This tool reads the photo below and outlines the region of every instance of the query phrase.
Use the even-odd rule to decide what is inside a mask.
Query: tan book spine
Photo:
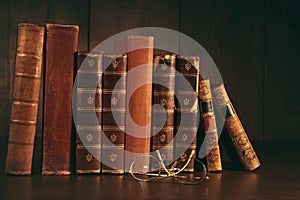
[[[100,160],[101,156],[101,141],[102,119],[102,89],[103,57],[103,53],[99,52],[77,51],[77,62],[76,88],[76,114],[75,112],[76,120],[76,174],[101,173],[101,168]]]
[[[219,110],[225,120],[224,125],[225,128],[230,137],[230,138],[234,145],[234,147],[245,169],[249,171],[255,170],[257,168],[261,165],[258,157],[252,145],[242,124],[230,100],[226,90],[223,84],[213,89],[213,96],[216,102],[216,106]]]
[[[218,136],[215,116],[213,107],[211,91],[210,86],[210,82],[207,78],[206,80],[201,80],[199,86],[199,94],[200,104],[202,119],[202,126],[206,137],[205,142],[206,156],[208,172],[209,171],[211,172],[222,171],[222,167],[220,151],[218,141]]]
[[[27,175],[31,174],[34,143],[37,115],[39,101],[41,78],[42,61],[44,37],[44,28],[33,24],[21,23],[18,27],[18,38],[15,71],[13,94],[10,126],[8,150],[6,165],[6,174]]]
[[[73,25],[46,24],[46,55],[44,100],[44,122],[43,145],[43,151],[42,174],[47,175],[67,175],[71,173],[71,149],[72,127],[72,93],[74,73],[74,58],[77,50],[79,26]]]
[[[134,158],[131,153],[145,153],[150,152],[151,119],[152,90],[152,83],[151,85],[152,77],[153,54],[154,42],[154,38],[151,36],[128,36],[127,44],[128,48],[133,50],[128,52],[128,63],[127,86],[127,93],[126,97],[128,104],[128,109],[126,113],[126,138],[125,151],[130,152],[125,154],[125,171],[129,171],[129,168]],[[143,69],[143,73],[137,74],[130,71],[144,65]],[[144,127],[143,135],[140,137],[141,133],[139,127]],[[142,82],[150,82],[150,84],[139,85]],[[134,88],[137,86],[141,86],[136,89]]]

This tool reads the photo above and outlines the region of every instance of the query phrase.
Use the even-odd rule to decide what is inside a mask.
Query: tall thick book
[[[223,84],[221,84],[213,89],[213,96],[216,103],[216,106],[224,121],[224,127],[232,142],[242,164],[246,170],[250,171],[254,170],[260,166],[260,162],[258,157],[252,145],[242,124],[233,106],[225,88]]]
[[[44,101],[44,122],[43,145],[43,151],[42,174],[47,175],[67,175],[71,173],[71,149],[72,127],[72,95],[74,72],[74,56],[77,50],[78,37],[79,27],[75,25],[46,24],[46,46],[45,50],[46,55],[45,62],[45,78]]]
[[[199,95],[202,126],[205,136],[204,145],[205,143],[206,154],[206,158],[208,171],[213,172],[222,170],[222,166],[221,159],[219,144],[218,145],[219,137],[217,132],[216,117],[215,119],[214,109],[213,105],[209,79],[203,79],[205,80],[200,80],[199,89]]]
[[[176,98],[177,96],[175,118],[176,118],[175,129],[175,143],[174,148],[175,158],[180,159],[184,162],[187,160],[192,150],[196,150],[197,137],[197,131],[199,120],[199,116],[200,112],[198,104],[198,89],[200,73],[200,61],[199,57],[195,56],[190,56],[186,57],[182,56],[177,56],[176,63],[177,70],[176,85]],[[194,171],[194,164],[195,163],[191,162],[185,169],[185,171]]]
[[[77,60],[76,64],[77,66],[77,72],[75,84],[76,96],[76,111],[74,115],[76,124],[76,174],[101,173],[101,166],[100,162],[101,158],[101,141],[102,119],[102,85],[103,63],[103,53],[99,52],[78,51],[76,56]]]
[[[158,55],[154,56],[153,73],[153,95],[152,99],[153,103],[152,112],[152,128],[151,147],[151,151],[159,150],[162,157],[165,163],[171,163],[173,160],[173,150],[174,128],[174,121],[175,99],[175,92],[176,58],[176,54],[166,54],[164,55]]]
[[[102,153],[101,157],[102,165],[102,173],[106,173],[119,174],[124,173],[124,166],[125,134],[125,120],[126,114],[125,110],[126,104],[126,82],[127,60],[127,55],[113,54],[104,54],[104,69],[105,67],[103,78],[103,131],[106,135],[102,137]]]
[[[116,49],[123,49],[127,49],[127,65],[128,73],[127,71],[126,101],[126,105],[128,105],[128,109],[126,111],[126,124],[125,147],[125,171],[128,172],[131,164],[136,155],[142,153],[150,153],[151,118],[152,90],[152,82],[154,37],[152,36],[140,36],[132,35],[127,37],[125,42],[121,40],[120,44],[116,44]]]
[[[18,27],[18,37],[15,70],[13,95],[12,104],[10,128],[8,149],[6,165],[6,173],[10,174],[27,175],[31,174],[35,134],[40,91],[41,77],[42,61],[44,37],[44,28],[33,24],[21,23]]]

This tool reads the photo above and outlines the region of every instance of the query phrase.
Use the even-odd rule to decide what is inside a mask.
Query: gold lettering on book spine
[[[224,126],[225,126],[237,151],[244,166],[247,170],[251,171],[259,167],[260,166],[260,162],[248,137],[239,118],[236,113],[237,112],[231,112],[231,115],[225,117],[225,122]],[[214,89],[214,93],[216,101],[218,108],[228,107],[229,106],[233,111],[234,109],[226,91],[224,85],[220,85],[220,86]]]
[[[212,108],[212,112],[202,113],[203,121],[203,128],[206,136],[205,143],[206,151],[207,153],[206,158],[208,167],[208,171],[221,171],[222,169],[221,159],[219,146],[218,143],[218,136],[215,117]],[[199,83],[199,96],[200,102],[210,102],[211,106],[212,104],[212,98],[210,86],[210,82],[207,78],[207,80],[201,80]]]

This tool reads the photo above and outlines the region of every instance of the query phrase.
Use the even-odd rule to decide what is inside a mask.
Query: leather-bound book
[[[236,152],[237,153],[242,164],[246,170],[250,171],[254,170],[260,166],[260,162],[258,157],[253,147],[237,114],[233,106],[225,88],[223,84],[221,84],[213,89],[213,97],[216,103],[216,106],[224,121],[224,127],[231,140]]]
[[[153,94],[152,101],[154,106],[152,108],[152,128],[151,147],[151,151],[159,150],[161,155],[163,159],[166,164],[170,164],[173,160],[173,149],[174,127],[174,121],[175,99],[175,79],[176,71],[175,67],[176,59],[176,54],[166,54],[164,55],[158,55],[154,56],[153,73]]]
[[[199,121],[199,114],[200,112],[198,104],[198,89],[200,73],[200,61],[199,57],[195,56],[190,56],[186,57],[182,56],[177,56],[176,63],[177,70],[176,81],[176,98],[177,96],[175,118],[176,119],[175,126],[175,143],[174,147],[176,159],[181,159],[183,162],[186,161],[190,154],[193,149],[196,150],[197,132],[198,125]],[[185,171],[190,171],[190,172],[194,170],[194,164],[195,163],[191,162],[185,169]]]
[[[126,105],[126,82],[127,60],[127,55],[113,54],[104,54],[104,62],[103,89],[103,130],[105,134],[102,138],[102,153],[101,157],[102,165],[102,173],[106,173],[119,174],[124,173],[124,160],[125,138],[125,120],[126,114],[125,109]]]
[[[76,174],[101,173],[101,166],[100,162],[101,154],[101,141],[102,119],[102,85],[103,63],[103,53],[99,52],[78,51],[76,58],[77,72],[75,84],[76,96],[76,112],[74,113],[76,125]]]
[[[33,24],[21,23],[18,27],[18,37],[15,70],[13,94],[10,127],[8,149],[6,165],[6,174],[27,175],[31,174],[35,134],[40,91],[41,77],[42,61],[44,37],[44,28]]]
[[[74,56],[77,49],[79,27],[75,25],[46,24],[45,72],[44,101],[44,122],[43,145],[43,151],[42,174],[47,175],[67,175],[71,173],[71,149],[72,127],[72,95],[74,72]]]
[[[219,139],[217,131],[216,120],[214,112],[214,108],[213,105],[209,79],[204,79],[206,80],[201,80],[199,86],[199,92],[200,108],[202,120],[202,126],[205,136],[205,140],[206,158],[208,171],[213,172],[222,171],[222,166],[221,159],[220,150],[218,142]]]
[[[125,138],[125,171],[128,172],[131,164],[136,155],[142,153],[150,153],[151,120],[152,91],[152,83],[154,36],[141,36],[131,35],[126,38],[125,46],[128,52],[127,55],[127,70],[128,68],[127,76],[126,105],[128,105],[126,112],[126,118],[125,129],[126,133]],[[117,45],[125,45],[121,43]]]

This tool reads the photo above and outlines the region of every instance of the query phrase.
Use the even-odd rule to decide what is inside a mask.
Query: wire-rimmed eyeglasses
[[[169,177],[174,177],[176,181],[185,184],[197,184],[207,179],[209,179],[206,167],[200,160],[194,158],[195,150],[192,150],[188,158],[180,158],[176,160],[167,167],[164,163],[163,159],[159,151],[160,150],[155,150],[157,157],[149,154],[137,156],[131,164],[129,172],[134,179],[141,181],[150,181],[154,180],[158,178]],[[194,163],[194,170],[190,172],[186,171],[186,167],[192,162]]]

